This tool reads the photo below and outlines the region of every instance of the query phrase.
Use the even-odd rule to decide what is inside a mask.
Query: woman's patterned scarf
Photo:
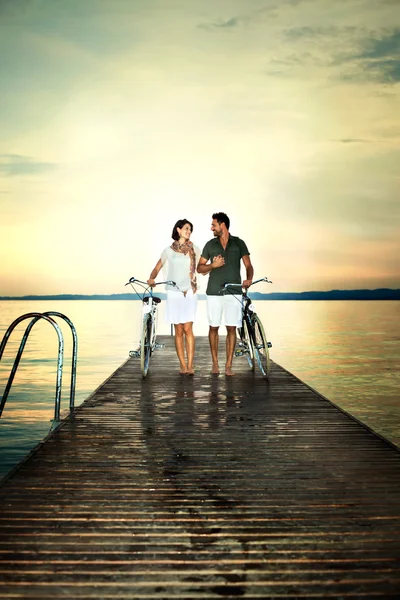
[[[188,241],[180,245],[178,241],[174,241],[171,246],[171,247],[175,252],[179,252],[185,254],[183,255],[189,254],[190,260],[190,265],[189,274],[193,293],[196,293],[197,289],[196,266],[196,257],[194,247],[192,242]]]

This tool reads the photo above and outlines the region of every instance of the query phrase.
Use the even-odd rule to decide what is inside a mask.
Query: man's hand
[[[148,285],[153,288],[154,286],[155,288],[156,282],[155,284],[155,279],[150,279],[148,280],[147,281]]]
[[[218,256],[213,257],[212,265],[212,269],[221,267],[225,265],[225,260],[222,255],[218,255]]]
[[[251,286],[252,282],[252,280],[251,279],[247,279],[242,282],[242,287],[246,289],[247,289]]]

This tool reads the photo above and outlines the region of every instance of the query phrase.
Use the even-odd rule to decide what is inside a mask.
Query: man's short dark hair
[[[172,233],[172,237],[175,241],[179,241],[180,236],[177,230],[178,228],[180,229],[186,225],[186,224],[190,224],[191,232],[193,232],[193,224],[189,221],[186,219],[180,219],[182,220],[178,220],[174,226]]]
[[[226,214],[222,212],[217,212],[219,213],[215,213],[212,215],[212,219],[215,219],[220,224],[224,223],[225,224],[227,229],[229,230],[230,223],[230,219],[229,218]]]

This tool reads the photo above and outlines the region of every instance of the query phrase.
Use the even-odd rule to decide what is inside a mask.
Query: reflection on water
[[[400,302],[302,301],[261,301],[254,303],[273,346],[271,353],[273,359],[337,404],[400,446]],[[66,314],[72,321],[78,331],[78,358],[76,404],[80,404],[91,393],[128,357],[128,352],[138,346],[140,327],[140,303],[131,301],[2,301],[0,305],[0,338],[14,319],[27,312],[53,310]],[[0,424],[0,474],[4,472],[48,433],[53,418],[58,344],[55,330],[47,323],[39,321],[31,331]],[[221,418],[234,420],[240,400],[235,397],[234,381],[226,399],[219,394],[217,377],[209,396],[202,390],[172,390],[169,402],[187,403],[185,418],[196,420],[197,425],[213,430],[222,425]],[[27,325],[27,320],[14,330],[0,365],[0,384],[2,393],[23,333]],[[68,407],[71,370],[72,338],[69,325],[58,319],[64,335],[65,346],[62,403],[62,411]],[[207,335],[206,302],[200,302],[195,331],[196,335]],[[160,304],[158,331],[164,334],[170,334],[169,325],[164,322],[164,303]],[[209,411],[196,414],[196,403],[209,402]],[[224,411],[218,410],[221,402],[227,403]]]
[[[334,402],[398,445],[400,445],[400,405],[399,400],[400,378],[400,302],[331,302],[330,301],[263,303],[263,315],[274,344],[273,359]],[[284,306],[286,319],[269,309],[269,304]]]

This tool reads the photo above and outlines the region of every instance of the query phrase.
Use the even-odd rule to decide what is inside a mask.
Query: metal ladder
[[[58,353],[55,404],[53,425],[57,425],[60,421],[61,390],[62,386],[62,374],[64,351],[64,340],[62,332],[58,324],[52,317],[59,317],[68,323],[71,329],[73,340],[71,374],[70,397],[69,408],[71,413],[74,408],[76,380],[77,352],[77,336],[75,327],[68,317],[61,313],[54,311],[48,311],[43,313],[35,312],[27,313],[14,320],[7,330],[0,345],[0,362],[2,358],[4,350],[12,332],[19,323],[26,319],[31,319],[24,333],[3,395],[0,399],[0,418],[1,416],[16,372],[27,340],[30,332],[35,323],[42,319],[50,323],[56,331],[58,338]]]

